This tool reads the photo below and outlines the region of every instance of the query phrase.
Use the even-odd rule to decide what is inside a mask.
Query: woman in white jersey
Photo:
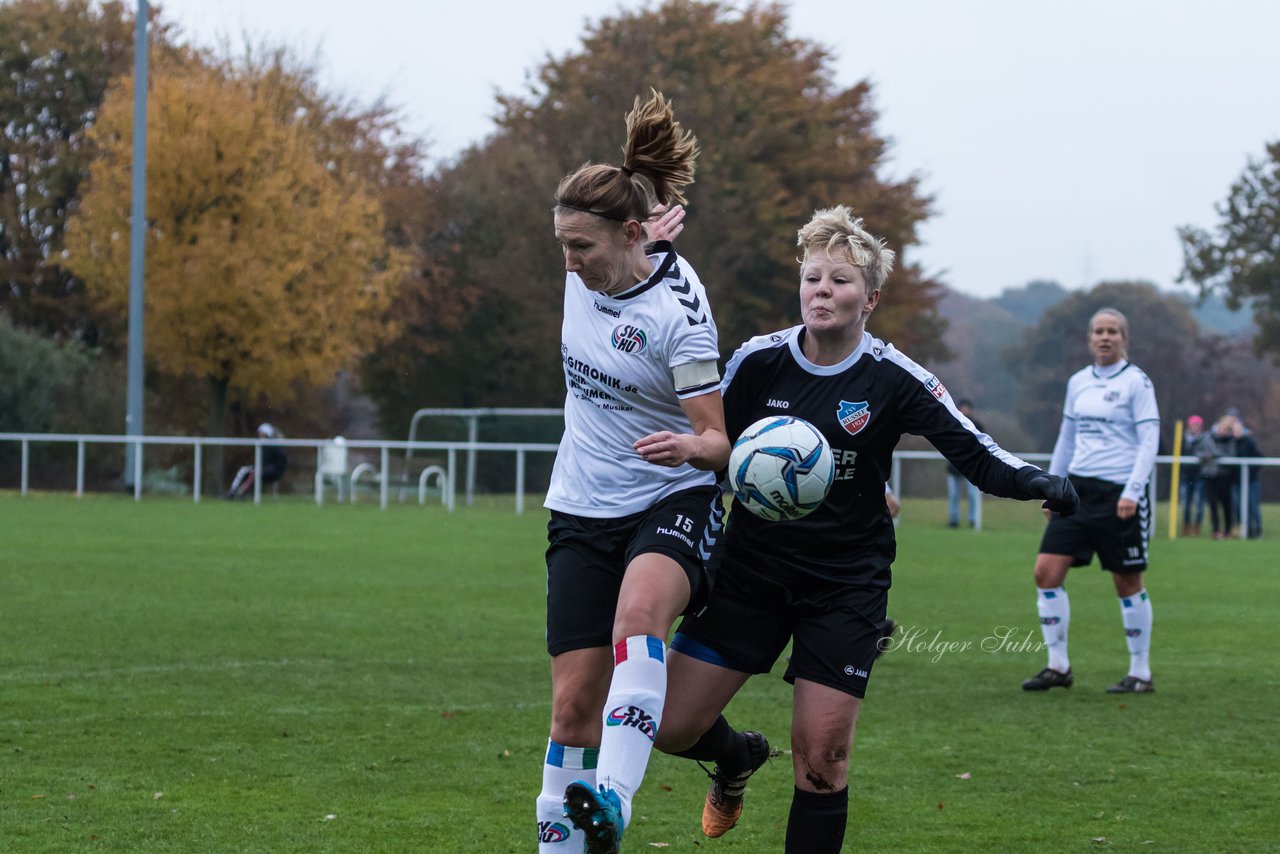
[[[563,250],[566,273],[561,351],[566,383],[565,432],[559,447],[549,489],[547,639],[552,675],[551,730],[537,810],[540,852],[615,852],[630,816],[632,800],[642,780],[661,716],[666,692],[665,640],[676,617],[705,598],[710,585],[702,566],[719,526],[719,495],[713,472],[725,467],[730,452],[719,389],[717,334],[703,287],[695,272],[666,239],[646,244],[646,224],[655,208],[674,205],[655,225],[665,234],[678,234],[684,187],[692,182],[697,149],[695,137],[681,129],[668,102],[656,92],[627,115],[627,139],[621,166],[586,164],[563,179],[556,192],[555,235]]]
[[[1069,475],[1081,499],[1080,511],[1069,519],[1051,513],[1035,564],[1037,606],[1048,655],[1047,666],[1021,685],[1026,691],[1046,691],[1053,687],[1071,688],[1074,678],[1066,649],[1071,608],[1064,584],[1069,568],[1089,564],[1096,552],[1102,568],[1112,573],[1131,659],[1127,675],[1106,689],[1108,693],[1145,693],[1155,691],[1149,661],[1152,608],[1143,582],[1153,510],[1148,488],[1159,439],[1159,415],[1153,387],[1145,373],[1127,360],[1128,320],[1115,308],[1098,309],[1089,322],[1088,341],[1095,363],[1077,372],[1068,381],[1061,426],[1050,464],[1051,473]]]

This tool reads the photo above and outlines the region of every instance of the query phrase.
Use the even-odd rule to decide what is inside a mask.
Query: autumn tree
[[[693,262],[709,291],[725,356],[748,336],[798,322],[796,232],[817,208],[848,203],[906,259],[890,279],[871,328],[922,360],[940,354],[942,323],[935,310],[939,286],[909,261],[918,226],[930,209],[915,180],[889,181],[881,175],[889,146],[877,132],[869,84],[841,88],[833,82],[830,52],[819,44],[790,37],[781,4],[750,5],[739,12],[724,4],[671,0],[655,8],[622,13],[588,26],[579,51],[543,63],[527,93],[499,98],[498,131],[439,172],[429,189],[438,216],[428,252],[442,285],[436,300],[406,324],[418,336],[431,335],[436,348],[409,361],[395,355],[417,345],[402,338],[372,356],[367,366],[370,390],[384,408],[432,405],[556,405],[564,396],[558,350],[564,271],[551,220],[554,188],[561,177],[586,161],[618,163],[625,134],[623,119],[636,97],[656,88],[672,99],[679,121],[698,136],[702,149],[679,250]],[[445,329],[434,313],[443,306],[454,313]]]
[[[149,365],[162,375],[203,382],[207,389],[209,434],[222,435],[228,399],[289,399],[296,383],[320,385],[353,362],[385,332],[378,319],[403,275],[403,257],[385,240],[381,206],[366,181],[321,159],[324,140],[302,121],[289,121],[279,105],[293,96],[234,66],[190,62],[155,67],[149,96],[146,264],[146,348]],[[85,280],[91,296],[112,316],[124,319],[128,297],[132,77],[112,85],[89,139],[96,147],[87,191],[67,230],[67,266]]]
[[[1117,308],[1128,317],[1130,328],[1129,358],[1151,377],[1164,421],[1163,432],[1165,444],[1171,439],[1171,422],[1194,411],[1195,402],[1212,389],[1214,382],[1213,366],[1204,361],[1201,332],[1185,301],[1176,295],[1162,293],[1149,283],[1137,282],[1102,283],[1089,291],[1073,293],[1043,314],[1038,324],[1028,329],[1019,343],[1009,349],[1007,359],[1022,381],[1017,415],[1039,450],[1050,451],[1058,433],[1067,380],[1074,372],[1092,363],[1087,332],[1089,319],[1101,307]]]
[[[1178,229],[1183,246],[1184,266],[1180,280],[1199,284],[1202,295],[1215,291],[1225,292],[1228,307],[1234,310],[1247,303],[1251,306],[1258,332],[1254,343],[1259,352],[1268,352],[1280,363],[1280,141],[1268,145],[1266,159],[1250,160],[1244,173],[1231,187],[1227,199],[1216,207],[1220,220],[1214,235],[1193,225]]]
[[[123,3],[82,0],[14,0],[0,5],[0,108],[0,305],[17,324],[49,333],[67,334],[93,341],[97,332],[79,280],[59,263],[66,217],[79,194],[88,165],[86,132],[96,117],[110,82],[130,69],[134,53],[134,20]],[[153,51],[174,55],[167,25],[154,18],[151,33]]]

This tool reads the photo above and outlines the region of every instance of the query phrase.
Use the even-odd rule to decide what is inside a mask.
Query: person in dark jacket
[[[1245,527],[1249,539],[1261,537],[1260,496],[1260,467],[1249,467],[1247,474],[1247,499],[1245,505],[1239,508],[1234,518],[1236,522]],[[1264,456],[1252,432],[1246,427],[1238,416],[1229,416],[1233,419],[1230,425],[1230,437],[1233,444],[1233,456],[1240,458],[1258,458]],[[1237,473],[1233,480],[1236,503],[1239,503],[1239,490],[1240,478],[1246,476],[1244,466],[1232,466]]]
[[[1203,419],[1198,415],[1190,415],[1187,420],[1187,431],[1183,437],[1182,455],[1184,460],[1182,464],[1183,536],[1198,536],[1204,515],[1205,493],[1205,483],[1202,476],[1201,463],[1203,459],[1216,457],[1217,453],[1211,436],[1204,426]]]
[[[282,477],[287,466],[287,454],[281,445],[264,445],[262,453],[262,482],[269,485],[278,482]],[[249,494],[253,487],[254,477],[254,466],[243,466],[238,471],[226,496],[229,501],[242,498]],[[262,439],[278,439],[282,437],[278,430],[268,423],[264,423],[257,428],[257,436]]]

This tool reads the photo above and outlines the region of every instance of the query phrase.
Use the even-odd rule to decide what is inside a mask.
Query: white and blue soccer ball
[[[728,479],[737,502],[756,516],[773,521],[798,519],[816,509],[827,496],[834,478],[834,456],[827,440],[818,429],[805,420],[788,416],[770,416],[755,422],[744,431],[733,446],[728,468]]]

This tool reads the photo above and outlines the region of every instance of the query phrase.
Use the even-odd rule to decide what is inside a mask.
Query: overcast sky
[[[1252,157],[1261,159],[1266,142],[1280,139],[1280,2],[1269,0],[1085,0],[1061,4],[1028,0],[797,0],[789,4],[792,35],[821,43],[833,51],[836,82],[843,88],[870,79],[880,115],[879,131],[894,140],[889,176],[920,175],[938,210],[911,256],[958,291],[985,297],[1038,278],[1077,288],[1103,280],[1144,279],[1171,288],[1182,264],[1176,227],[1187,224],[1213,227],[1218,204]],[[285,43],[319,57],[330,89],[370,100],[381,95],[401,110],[407,130],[430,140],[434,157],[447,158],[491,133],[495,92],[523,92],[527,75],[547,58],[577,50],[587,21],[647,5],[637,0],[446,0],[172,0],[156,4],[194,42],[208,45],[244,33]]]

